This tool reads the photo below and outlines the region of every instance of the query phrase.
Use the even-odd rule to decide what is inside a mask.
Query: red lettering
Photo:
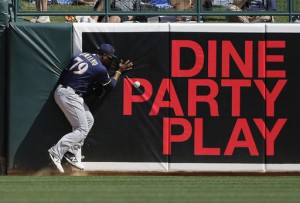
[[[178,142],[184,142],[191,138],[192,134],[193,126],[187,119],[183,118],[163,118],[163,155],[171,155],[171,147],[172,143]],[[234,126],[224,153],[225,156],[232,156],[236,148],[244,148],[248,149],[251,156],[258,156],[259,153],[250,128],[248,122],[245,118],[238,118]],[[274,156],[275,152],[274,153],[275,142],[279,134],[287,121],[287,118],[278,119],[271,130],[268,129],[263,119],[259,118],[252,119],[253,120],[266,142],[266,156]],[[203,118],[194,118],[194,155],[203,156],[217,156],[221,155],[221,151],[219,147],[204,147],[204,127]],[[177,126],[175,125],[183,127],[182,131],[174,133],[172,131],[172,127]]]
[[[189,121],[183,118],[164,118],[163,121],[163,154],[166,155],[170,155],[171,153],[171,144],[174,142],[183,142],[187,140],[191,137],[192,131],[192,127]],[[183,127],[183,132],[180,134],[172,134],[172,126],[175,125],[179,125]]]
[[[247,77],[251,78],[253,74],[253,60],[252,62],[253,56],[253,42],[251,41],[245,41],[244,56],[245,62],[243,62],[238,52],[233,45],[231,41],[223,41],[222,46],[222,77],[230,77],[230,59],[232,58],[235,62],[241,73],[242,73],[243,77]]]
[[[267,128],[263,119],[257,119],[259,118],[253,120],[261,133],[263,137],[266,141],[266,155],[269,156],[274,156],[274,143],[277,137],[285,124],[287,120],[286,118],[278,119],[275,124],[271,130],[271,131]]]
[[[208,43],[208,57],[209,55],[208,60],[208,77],[216,77],[217,71],[216,73],[217,65],[217,42],[214,40],[209,40]]]
[[[204,61],[204,53],[202,47],[197,43],[191,40],[172,40],[172,53],[171,60],[172,58],[171,71],[171,76],[174,77],[191,77],[196,75],[200,72],[203,67]],[[180,61],[181,57],[180,56],[180,52],[181,48],[189,48],[193,50],[195,54],[195,64],[193,68],[187,69],[188,68],[181,69],[181,65]]]
[[[145,102],[149,100],[151,96],[153,91],[151,83],[147,80],[142,78],[132,78],[128,79],[124,78],[124,87],[123,106],[123,115],[132,115],[132,104],[136,102]],[[135,81],[139,81],[142,87],[143,85],[144,89],[144,93],[143,93],[139,95],[133,95],[132,88],[133,90],[133,82]]]
[[[254,80],[254,82],[258,88],[261,94],[265,100],[266,102],[266,116],[274,116],[275,114],[275,103],[277,98],[284,87],[287,81],[288,80],[278,80],[275,86],[271,92],[268,90],[263,80]]]
[[[266,53],[266,49],[269,48],[285,48],[286,46],[286,42],[284,41],[259,41],[258,44],[258,77],[261,78],[285,78],[286,76],[286,71],[284,70],[266,70],[266,63],[269,62],[284,62],[284,56],[282,55],[267,55]]]
[[[235,125],[229,141],[224,153],[224,155],[232,155],[236,147],[237,148],[248,148],[249,152],[250,152],[251,156],[259,156],[258,151],[251,132],[250,128],[246,119],[242,118],[238,118],[236,123]],[[243,140],[239,140],[239,136],[242,132],[243,134],[245,139]]]
[[[232,116],[240,116],[241,111],[240,113],[241,95],[241,87],[251,87],[251,82],[250,80],[236,79],[225,79],[221,81],[221,85],[224,86],[232,87]]]
[[[266,64],[266,42],[264,41],[259,41],[258,44],[258,77],[261,78],[265,78]]]
[[[208,148],[203,146],[203,118],[195,118],[194,128],[195,128],[194,149],[194,154],[197,155],[220,155],[220,148]]]
[[[210,112],[211,116],[219,116],[218,108],[218,104],[215,98],[218,94],[219,89],[218,86],[215,81],[207,79],[189,79],[188,88],[188,115],[191,116],[196,116],[197,108],[197,103],[200,102],[204,102],[208,104],[210,108]],[[209,94],[205,95],[197,95],[197,87],[201,86],[199,87],[203,86],[209,88]]]
[[[286,71],[282,70],[267,70],[266,73],[266,77],[269,78],[285,78],[286,76]],[[284,48],[286,47],[285,42],[286,41],[267,41],[266,44],[267,48]],[[266,55],[266,62],[284,62],[284,56],[282,55]]]
[[[158,92],[154,101],[149,115],[157,115],[160,109],[160,108],[164,107],[169,108],[173,108],[174,111],[176,116],[183,116],[183,111],[182,109],[173,84],[171,79],[163,79],[159,88]],[[166,92],[169,92],[170,100],[171,101],[164,101],[163,99]]]

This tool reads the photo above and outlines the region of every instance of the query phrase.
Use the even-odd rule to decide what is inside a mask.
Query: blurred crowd
[[[111,23],[134,22],[203,22],[207,20],[207,16],[201,16],[197,19],[199,16],[182,16],[178,15],[174,16],[136,15],[130,15],[130,11],[162,11],[166,10],[182,12],[189,11],[196,11],[196,0],[110,0],[108,3],[111,11],[124,12],[127,14],[106,16],[102,14],[90,16],[65,16],[66,20],[69,21],[86,23],[107,22]],[[223,7],[228,13],[239,12],[235,15],[226,15],[225,18],[227,22],[234,23],[258,23],[275,22],[275,16],[263,15],[263,10],[272,12],[277,10],[276,0],[202,0],[202,11],[207,12],[212,11],[214,7]],[[33,2],[36,6],[37,11],[47,11],[48,4],[59,4],[66,5],[64,4],[86,5],[90,6],[95,11],[103,11],[105,7],[105,0],[37,0]],[[37,16],[29,21],[33,23],[46,23],[50,22],[50,16]],[[249,12],[255,11],[262,15],[252,15],[254,16],[241,15],[243,11]],[[299,16],[293,16],[293,22],[300,22]]]

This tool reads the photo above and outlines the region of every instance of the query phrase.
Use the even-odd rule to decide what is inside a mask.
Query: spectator
[[[214,0],[202,0],[202,4],[203,10],[207,12],[208,11],[212,11],[213,7]],[[203,22],[204,21],[208,19],[208,17],[206,16],[202,16],[200,20]],[[195,9],[196,5],[195,4],[195,0],[192,0],[192,3],[191,8]],[[196,21],[197,19],[197,17],[196,16],[192,16],[194,17],[191,19]]]
[[[241,23],[259,23],[274,22],[274,17],[272,16],[251,16],[253,17],[247,16],[240,16],[242,15],[230,16],[229,15],[225,17],[228,22]],[[246,0],[233,0],[233,4],[228,7],[227,11],[235,12],[238,11],[243,11],[242,9],[244,5]]]
[[[116,11],[132,11],[135,9],[136,1],[134,0],[111,0],[110,2],[111,10]],[[133,16],[121,15],[119,16],[110,16],[108,20],[109,23],[118,23],[128,21],[133,21],[134,19],[134,17]],[[98,0],[94,7],[94,10],[97,11],[103,11],[104,7],[104,0]],[[104,16],[92,16],[93,19],[97,22],[106,22],[106,20]]]
[[[87,5],[94,6],[97,1],[98,0],[74,0],[73,4],[74,3],[80,5]]]
[[[149,0],[147,1],[156,7],[156,8],[163,9],[174,9],[177,11],[181,12],[191,8],[192,2],[192,0]],[[182,22],[187,20],[186,17],[181,16],[177,16],[176,19],[177,22]]]
[[[264,10],[271,11],[276,11],[276,0],[246,0],[245,5],[244,4],[243,10],[247,10],[251,11],[255,10],[256,11],[266,11]]]
[[[65,19],[70,22],[95,22],[91,17],[85,16],[65,16]],[[71,0],[73,4],[82,5],[90,6],[94,6],[97,1],[98,0]]]
[[[205,12],[206,11],[212,11],[214,0],[203,0],[202,6]]]
[[[172,9],[173,7],[169,2],[168,0],[149,0],[146,2],[151,4],[158,9]]]
[[[214,0],[203,0],[203,5],[202,6],[205,12],[206,11],[212,11]],[[203,16],[202,19],[204,21],[208,19],[208,16]]]
[[[47,11],[48,1],[46,0],[36,0],[36,7],[37,11]],[[36,17],[30,20],[31,23],[49,23],[50,21],[50,17],[48,16],[38,16],[40,17]]]
[[[191,7],[192,0],[168,0],[169,3],[173,6],[175,10],[180,12],[190,9]],[[176,22],[181,22],[186,21],[186,18],[182,16],[177,16],[176,18]]]
[[[276,3],[276,0],[267,0],[266,3],[266,10],[271,11],[276,11],[277,7],[276,9],[277,6]]]
[[[194,9],[196,10],[195,0],[148,0],[149,3],[153,4],[156,8],[161,9],[174,9],[178,11],[182,11],[190,9],[192,10]],[[202,6],[204,11],[212,11],[213,5],[214,0],[202,0]],[[195,16],[178,16],[176,19],[177,22],[185,22],[190,20],[195,21],[197,21],[197,17]],[[202,20],[205,20],[206,18],[207,17],[202,17]]]
[[[298,14],[297,16],[293,16],[292,19],[293,22],[296,23],[300,23],[300,16]]]

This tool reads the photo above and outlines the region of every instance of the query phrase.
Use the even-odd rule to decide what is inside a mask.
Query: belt
[[[68,89],[72,91],[76,94],[80,96],[81,97],[82,97],[82,93],[81,93],[77,91],[73,88],[67,85],[62,84],[58,85],[63,88]]]

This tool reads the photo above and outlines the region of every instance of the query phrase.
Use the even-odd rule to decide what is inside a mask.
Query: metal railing
[[[164,11],[166,10],[148,11],[144,11],[137,9],[133,11],[115,11],[110,8],[109,0],[104,0],[104,11],[84,10],[83,11],[77,10],[50,10],[41,12],[33,10],[28,10],[20,8],[20,2],[23,0],[12,0],[11,6],[14,20],[21,16],[39,16],[43,15],[52,16],[78,15],[84,16],[99,15],[105,16],[107,18],[111,15],[116,15],[123,16],[121,15],[144,16],[179,16],[177,15],[186,16],[197,16],[198,22],[200,22],[201,17],[206,16],[237,16],[235,15],[244,16],[260,16],[264,15],[281,16],[287,16],[289,22],[292,22],[292,17],[300,15],[300,0],[276,0],[285,3],[285,9],[273,11],[263,10],[265,11],[236,11],[234,12],[226,11],[226,9],[220,10],[222,9],[207,11],[203,8],[202,4],[204,0],[195,0],[195,5],[194,9],[182,12],[173,10]],[[140,2],[142,0],[136,0]]]

